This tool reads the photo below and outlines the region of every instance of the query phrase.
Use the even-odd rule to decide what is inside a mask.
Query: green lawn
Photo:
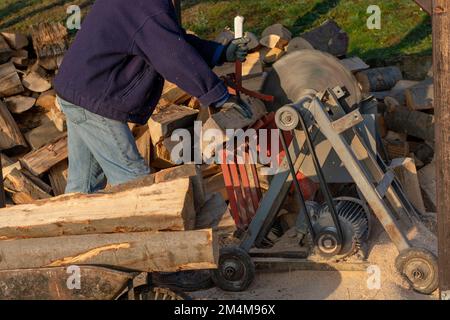
[[[237,14],[245,15],[247,21],[246,28],[258,34],[267,26],[277,22],[281,22],[292,30],[295,36],[320,24],[327,19],[334,19],[349,33],[351,41],[350,48],[350,55],[358,55],[367,60],[382,60],[406,54],[414,54],[425,55],[431,53],[431,19],[411,0],[183,0],[183,11],[184,26],[204,37],[212,38],[225,27],[233,25],[233,17]],[[0,7],[0,30],[7,29],[26,30],[30,25],[43,21],[64,21],[66,16],[65,10],[68,5],[75,4],[81,5],[85,14],[93,0],[1,0]],[[382,11],[382,30],[367,30],[366,21],[369,16],[366,12],[368,6],[373,4],[379,5]]]

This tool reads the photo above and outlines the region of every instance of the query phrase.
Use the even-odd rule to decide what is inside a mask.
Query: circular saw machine
[[[263,85],[262,95],[275,97],[265,100],[268,111],[275,113],[276,127],[281,131],[280,140],[286,155],[279,172],[273,177],[269,189],[260,202],[258,210],[241,237],[240,246],[233,248],[225,248],[219,262],[219,268],[214,273],[214,279],[217,285],[225,290],[238,291],[245,290],[253,279],[255,266],[267,265],[272,268],[275,260],[286,263],[286,258],[263,249],[268,237],[279,219],[281,209],[293,185],[300,204],[297,219],[294,223],[294,229],[299,231],[302,223],[307,225],[314,253],[334,261],[354,255],[368,239],[372,213],[380,222],[400,252],[397,266],[415,290],[428,294],[436,289],[437,269],[436,259],[433,253],[412,246],[406,236],[407,229],[420,221],[417,212],[405,196],[392,170],[397,166],[395,160],[388,165],[377,155],[375,126],[370,131],[370,124],[360,111],[365,98],[355,77],[335,57],[323,52],[312,50],[300,50],[288,54],[274,64]],[[315,211],[308,208],[298,180],[293,178],[299,170],[319,183],[325,202],[317,207]],[[332,199],[328,183],[355,183],[361,199],[343,198]],[[295,138],[290,144],[283,138],[287,131]],[[346,172],[348,178],[339,177],[340,172]],[[291,258],[288,267],[293,267]]]

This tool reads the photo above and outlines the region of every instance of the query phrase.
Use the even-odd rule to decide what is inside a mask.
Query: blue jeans
[[[100,116],[68,102],[58,97],[58,101],[67,119],[69,164],[68,182],[65,193],[94,193],[104,188],[107,182],[112,185],[122,184],[146,175],[150,174],[150,168],[146,165],[145,161],[139,153],[133,135],[127,124]]]

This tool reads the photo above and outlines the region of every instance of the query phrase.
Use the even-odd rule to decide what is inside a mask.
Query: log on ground
[[[218,257],[218,246],[211,230],[198,230],[200,231],[176,232],[161,232],[153,233],[147,232],[120,234],[102,234],[75,236],[65,236],[57,238],[26,239],[10,241],[0,241],[0,270],[29,269],[33,268],[56,267],[75,265],[96,265],[109,266],[144,272],[171,272],[183,270],[206,269],[212,269],[217,267]]]

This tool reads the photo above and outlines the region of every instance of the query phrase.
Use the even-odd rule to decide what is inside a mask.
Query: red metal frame
[[[244,155],[246,159],[251,160],[251,153],[248,152],[248,143],[244,146],[238,146],[231,157],[229,153],[225,148],[222,152],[222,162],[221,167],[223,172],[224,180],[230,203],[231,213],[238,229],[244,230],[249,226],[259,207],[259,204],[263,196],[255,161],[248,161],[244,164],[238,164],[236,152],[240,147],[245,148]],[[316,184],[299,172],[297,177],[306,200],[312,199],[318,189]],[[257,133],[261,129],[267,129],[270,135],[270,129],[276,129],[275,118],[275,114],[271,113],[258,120],[250,129],[255,129]],[[284,150],[282,150],[280,141],[280,152],[278,156],[278,162],[281,163],[285,156]],[[288,143],[292,142],[293,137],[289,133],[285,133],[285,137]],[[258,151],[261,152],[259,145],[259,137],[258,140]],[[270,145],[271,140],[269,135],[268,141]],[[269,145],[269,152],[271,150]]]

